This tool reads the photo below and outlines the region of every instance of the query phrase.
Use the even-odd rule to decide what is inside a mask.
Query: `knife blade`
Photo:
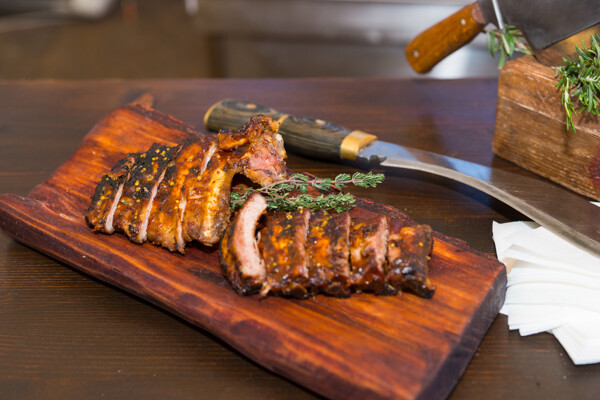
[[[522,32],[538,60],[547,65],[559,65],[564,57],[568,57],[576,54],[574,46],[581,46],[582,40],[589,45],[592,33],[600,33],[600,0],[496,0],[499,12],[504,23],[515,26]],[[406,47],[405,52],[407,60],[414,70],[419,73],[426,73],[446,57],[473,40],[489,23],[500,26],[493,0],[479,0],[464,7],[457,12],[417,35]]]
[[[269,107],[239,100],[225,99],[211,106],[204,116],[204,123],[207,129],[215,132],[225,128],[237,129],[254,115],[259,114],[270,116],[280,122],[279,132],[284,140],[286,150],[312,158],[354,162],[368,168],[376,164],[386,168],[399,168],[417,170],[449,178],[480,190],[512,207],[537,223],[584,250],[600,256],[600,209],[578,195],[540,179],[531,178],[439,154],[381,141],[374,135],[362,131],[352,130],[325,120],[307,117],[299,117],[281,113]]]

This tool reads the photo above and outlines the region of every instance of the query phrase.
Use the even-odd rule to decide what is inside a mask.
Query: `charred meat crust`
[[[241,173],[260,185],[270,184],[287,176],[288,171],[284,161],[285,155],[280,136],[275,132],[280,124],[268,117],[255,116],[237,132],[222,131],[215,139],[191,139],[179,146],[168,146],[155,143],[147,152],[130,154],[116,164],[102,179],[97,186],[86,216],[87,223],[96,231],[111,233],[115,230],[121,231],[133,241],[140,243],[147,241],[183,253],[187,241],[197,240],[206,245],[216,244],[223,235],[230,217],[229,200],[233,175]]]
[[[206,154],[212,142],[205,138],[191,138],[184,143],[176,157],[168,164],[164,178],[159,186],[152,208],[149,219],[147,240],[151,243],[165,247],[172,251],[184,252],[185,243],[180,236],[182,212],[185,208],[186,198],[184,186],[187,180],[194,177],[194,172],[200,169]]]
[[[320,293],[337,297],[347,297],[353,292],[372,292],[379,295],[391,295],[401,291],[407,291],[426,298],[433,296],[434,289],[429,282],[427,264],[433,243],[431,227],[424,225],[419,225],[406,220],[379,215],[368,220],[351,220],[349,212],[329,213],[321,211],[311,212],[301,209],[292,213],[279,211],[267,214],[264,226],[256,237],[258,214],[245,210],[252,197],[234,217],[234,221],[221,243],[221,267],[234,288],[240,294],[259,293],[264,296],[270,294],[281,296],[303,298]],[[254,261],[242,258],[242,254],[251,254]],[[238,247],[234,250],[232,244],[234,240]],[[262,257],[264,264],[256,261]]]
[[[409,291],[422,297],[429,298],[433,296],[435,289],[428,280],[428,265],[427,261],[432,252],[433,244],[432,229],[427,225],[406,226],[400,220],[392,219],[389,225],[388,260],[388,269],[386,277],[387,282],[396,289],[404,291]]]
[[[123,187],[123,191],[114,214],[114,226],[115,230],[122,231],[134,242],[141,242],[140,237],[140,227],[145,216],[144,211],[149,202],[153,200],[152,194],[164,170],[174,154],[179,148],[179,146],[171,147],[154,143],[148,151],[141,153],[135,157],[135,161],[128,178]]]
[[[262,255],[265,262],[267,274],[267,280],[261,291],[262,296],[269,293],[300,298],[304,298],[309,295],[308,286],[308,271],[306,247],[306,238],[310,213],[308,209],[300,209],[292,213],[276,212],[267,218],[266,227],[263,235],[264,239],[262,245],[263,251]]]
[[[349,244],[350,217],[347,212],[339,213],[326,213],[322,211],[317,211],[311,216],[309,224],[310,226],[306,243],[309,260],[309,282],[312,293],[323,293],[338,297],[346,297],[350,295],[350,283]]]
[[[231,283],[233,287],[239,294],[246,295],[257,293],[262,287],[266,279],[266,272],[265,265],[259,251],[255,233],[260,219],[266,209],[266,202],[263,197],[254,192],[248,199],[242,207],[235,215],[220,244],[220,259],[222,271]]]
[[[135,161],[135,155],[129,154],[117,162],[108,173],[103,176],[100,182],[97,186],[91,199],[91,203],[85,218],[87,223],[96,231],[107,233],[112,233],[114,230],[112,222],[115,209],[120,199],[124,183],[128,179],[130,171]]]
[[[388,232],[387,217],[380,215],[367,221],[352,224],[350,232],[350,246],[351,284],[355,291],[360,292],[364,291],[373,292],[377,294],[392,294],[396,291],[386,283],[385,274],[385,267],[387,250]]]

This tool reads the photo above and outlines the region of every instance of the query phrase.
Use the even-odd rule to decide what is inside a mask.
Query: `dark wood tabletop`
[[[319,396],[257,365],[212,335],[143,300],[72,269],[0,234],[0,398],[5,399],[234,399],[305,399]],[[532,175],[493,155],[491,145],[494,129],[497,82],[491,78],[448,81],[381,79],[312,79],[304,80],[202,80],[61,82],[51,81],[0,82],[0,193],[27,194],[34,186],[42,182],[75,151],[90,128],[113,109],[149,92],[154,98],[154,108],[200,128],[207,107],[224,98],[239,98],[265,104],[287,113],[317,117],[371,133],[384,140],[431,151],[527,175]],[[560,398],[596,398],[600,388],[600,365],[575,366],[555,338],[548,333],[525,337],[508,330],[506,316],[498,315],[452,394],[451,399]],[[490,197],[464,185],[419,172],[401,171],[387,173],[386,181],[376,190],[355,193],[395,207],[419,222],[429,224],[436,230],[463,240],[476,250],[494,255],[491,223],[525,219],[519,213]],[[331,177],[341,172],[354,171],[354,166],[307,159],[291,154],[287,165],[296,170]]]

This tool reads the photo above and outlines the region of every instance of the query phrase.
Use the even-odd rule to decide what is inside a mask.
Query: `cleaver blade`
[[[503,23],[517,27],[523,34],[539,62],[550,66],[562,64],[562,57],[570,57],[576,54],[575,46],[582,47],[582,40],[589,46],[591,34],[600,32],[600,0],[496,0]],[[489,24],[500,26],[492,0],[480,0],[466,6],[457,12],[417,35],[407,46],[405,52],[407,60],[414,70],[419,73],[426,73],[446,57],[470,42]]]

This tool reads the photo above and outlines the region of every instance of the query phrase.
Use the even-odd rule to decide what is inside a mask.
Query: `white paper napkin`
[[[590,254],[574,246],[533,222],[513,222],[501,224],[493,222],[493,235],[498,259],[506,265],[508,276],[507,290],[505,303],[500,312],[508,316],[509,329],[518,329],[522,336],[543,332],[550,332],[558,339],[575,364],[587,364],[600,362],[600,258]]]

